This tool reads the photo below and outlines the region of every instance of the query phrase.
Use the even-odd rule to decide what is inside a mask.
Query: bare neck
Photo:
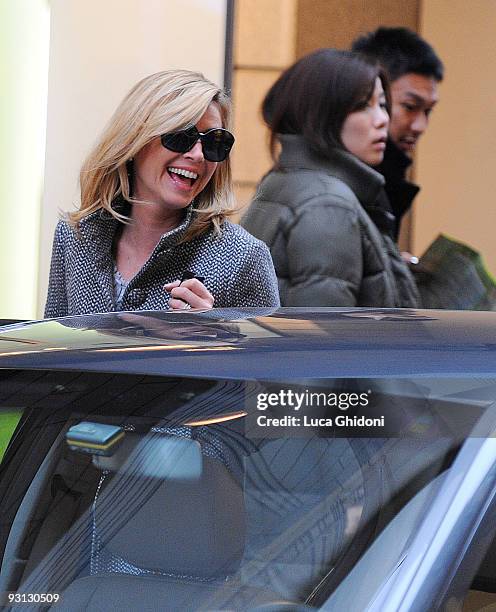
[[[180,225],[184,217],[184,209],[163,212],[159,207],[152,204],[142,205],[133,205],[131,212],[131,223],[125,226],[122,233],[122,237],[126,236],[126,238],[131,240],[138,245],[150,245],[153,249],[159,241],[162,235],[174,229]]]

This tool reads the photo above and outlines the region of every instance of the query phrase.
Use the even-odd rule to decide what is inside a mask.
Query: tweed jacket
[[[416,307],[418,303],[418,292],[412,276],[391,236],[378,228],[366,210],[373,209],[385,178],[345,150],[334,149],[327,158],[315,156],[300,135],[280,135],[282,149],[278,164],[262,179],[252,204],[240,224],[269,246],[278,278],[282,306],[358,306],[381,307]]]
[[[130,281],[123,296],[121,310],[168,310],[169,295],[163,288],[164,284],[180,279],[186,269],[206,278],[204,284],[214,297],[214,307],[238,307],[279,306],[279,301],[276,278],[270,254],[266,246],[236,224],[224,220],[220,234],[210,230],[188,242],[178,243],[190,224],[194,213],[190,205],[181,225],[163,235],[145,265]],[[55,231],[45,317],[53,317],[115,311],[112,245],[119,222],[106,211],[97,211],[82,219],[77,230],[62,219],[58,224]]]

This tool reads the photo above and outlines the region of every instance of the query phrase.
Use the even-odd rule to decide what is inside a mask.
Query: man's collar
[[[374,202],[381,188],[384,184],[384,178],[376,171],[345,150],[336,148],[329,151],[326,157],[315,154],[310,148],[302,136],[285,134],[278,136],[282,146],[281,154],[276,168],[321,170],[345,182],[352,190],[363,204],[368,204]]]
[[[383,160],[375,169],[379,172],[386,178],[386,182],[389,180],[397,180],[404,179],[406,174],[407,169],[411,166],[412,161],[389,137],[386,147]]]
[[[413,161],[389,139],[386,148],[383,162],[375,168],[386,178],[385,191],[387,198],[380,198],[379,204],[382,209],[386,210],[390,209],[393,213],[396,219],[396,223],[394,231],[395,240],[399,231],[400,220],[403,216],[410,208],[413,200],[419,191],[419,187],[405,178],[406,171]]]

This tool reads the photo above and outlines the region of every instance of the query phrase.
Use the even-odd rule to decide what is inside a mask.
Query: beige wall
[[[417,179],[423,188],[416,204],[414,223],[414,250],[420,254],[440,231],[467,242],[481,251],[491,271],[496,275],[496,197],[494,187],[496,156],[496,86],[494,60],[496,56],[496,0],[424,0],[420,31],[423,36],[433,44],[445,64],[446,76],[440,90],[441,101],[432,118],[428,133],[421,140],[417,157]]]
[[[388,26],[401,26],[416,30],[418,25],[419,0],[298,0],[297,57],[301,57],[314,50],[324,47],[332,47],[342,49],[348,48],[356,36],[373,30],[381,25]]]
[[[183,68],[201,70],[214,81],[222,84],[224,67],[226,1],[220,0],[51,0],[51,29],[45,186],[42,213],[39,271],[38,316],[42,313],[46,295],[53,230],[61,211],[72,210],[78,199],[78,171],[84,157],[120,100],[137,80],[156,71],[172,68]],[[182,33],[187,22],[187,36]]]
[[[49,25],[49,11],[48,0],[17,0],[0,2],[0,71],[1,77],[0,112],[0,318],[32,318],[36,310],[37,292],[40,208],[43,183],[43,167],[45,152],[45,137],[48,67]]]
[[[267,131],[261,118],[260,109],[261,103],[267,91],[283,69],[294,61],[296,49],[296,30],[297,0],[237,0],[235,4],[233,97],[234,107],[234,129],[237,141],[233,153],[233,174],[238,204],[242,207],[248,204],[261,177],[271,165],[267,144]]]

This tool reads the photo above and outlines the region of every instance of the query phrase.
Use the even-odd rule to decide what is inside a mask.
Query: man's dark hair
[[[431,46],[416,33],[406,28],[399,27],[395,28],[379,27],[378,29],[356,39],[352,44],[353,51],[360,52],[380,62],[387,72],[391,82],[408,73],[413,73],[431,77],[438,81],[442,81],[444,70],[443,64]]]
[[[344,148],[341,139],[342,127],[347,116],[352,112],[364,108],[373,94],[377,76],[381,80],[385,93],[389,113],[390,107],[389,86],[385,72],[377,62],[352,52],[332,49],[321,49],[302,58],[282,73],[267,93],[262,105],[263,118],[271,131],[271,152],[274,159],[278,134],[295,134],[302,135],[309,146],[318,155],[327,156],[332,148]]]

